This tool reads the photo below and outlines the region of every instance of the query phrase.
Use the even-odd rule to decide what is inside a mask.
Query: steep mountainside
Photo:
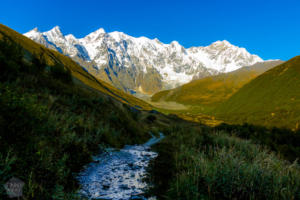
[[[70,34],[65,36],[57,26],[49,31],[41,33],[36,28],[23,35],[45,46],[56,50],[70,57],[82,65],[93,75],[125,91],[133,93],[138,92],[149,94],[165,89],[170,89],[195,79],[217,74],[221,72],[227,72],[232,71],[244,66],[248,66],[263,61],[258,56],[249,54],[246,49],[237,47],[226,41],[218,41],[206,47],[194,47],[186,49],[175,41],[169,44],[164,44],[157,39],[152,40],[145,37],[134,38],[121,32],[115,32],[107,33],[102,29],[93,32],[83,38],[79,39]]]
[[[300,55],[262,74],[244,86],[237,92],[215,110],[217,116],[228,121],[237,122],[246,122],[260,125],[269,126],[286,127],[295,129],[299,129],[300,117]]]
[[[126,98],[130,96],[110,86],[106,87],[107,83],[103,84],[86,72],[77,64],[69,58],[55,51],[46,48],[0,24],[0,167],[0,199],[10,199],[3,186],[13,177],[16,177],[24,182],[23,199],[79,199],[77,192],[79,188],[76,177],[85,164],[92,162],[92,155],[98,154],[100,149],[107,146],[120,148],[126,144],[135,144],[145,142],[149,136],[147,118],[151,113],[144,111],[139,111],[126,104]],[[142,101],[132,97],[128,99],[128,104],[142,106]],[[151,122],[152,127],[155,122]]]
[[[83,68],[71,59],[66,56],[62,55],[62,54],[47,48],[35,42],[7,27],[1,24],[0,25],[0,33],[5,36],[9,38],[20,45],[25,49],[26,49],[28,54],[27,57],[29,61],[32,59],[30,55],[34,55],[45,61],[49,66],[54,65],[58,63],[64,66],[69,69],[72,75],[76,80],[79,84],[83,84],[85,87],[89,87],[96,90],[108,95],[124,103],[127,103],[133,106],[137,106],[146,109],[151,109],[151,106],[143,101],[121,91],[117,89],[103,81],[96,78],[89,73]]]
[[[245,84],[254,78],[273,67],[282,63],[283,62],[278,60],[276,61],[269,61],[258,63],[248,67],[244,67],[239,69],[232,72],[221,74],[214,76],[192,81],[192,82],[183,85],[175,89],[162,91],[157,93],[152,96],[151,100],[155,102],[160,101],[171,101],[183,104],[190,105],[207,105],[214,106],[222,102],[227,99],[235,92]]]

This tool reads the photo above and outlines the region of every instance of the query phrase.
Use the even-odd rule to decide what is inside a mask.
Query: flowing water
[[[160,133],[160,137],[156,137],[152,135],[152,137],[149,141],[142,145],[126,145],[122,150],[111,149],[107,149],[107,152],[106,152],[94,157],[94,162],[87,165],[83,171],[79,174],[78,179],[81,186],[80,194],[91,199],[123,200],[136,199],[147,199],[143,196],[144,192],[148,187],[147,183],[143,181],[147,174],[146,170],[151,160],[157,157],[157,153],[151,151],[150,147],[164,138],[164,134]],[[155,199],[154,197],[148,199]]]

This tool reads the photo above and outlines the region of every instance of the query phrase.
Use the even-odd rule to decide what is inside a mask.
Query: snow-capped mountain
[[[229,72],[245,66],[248,66],[264,61],[256,55],[251,55],[246,49],[235,46],[226,41],[217,41],[206,47],[197,47],[185,48],[175,41],[169,44],[165,44],[156,39],[151,39],[144,37],[135,38],[118,31],[107,33],[101,28],[96,31],[89,34],[83,38],[78,39],[71,34],[67,35],[63,35],[58,25],[49,31],[42,33],[36,28],[23,35],[35,41],[69,56],[79,63],[91,73],[97,77],[111,83],[117,87],[126,91],[136,91],[149,94],[156,92],[162,89],[172,88],[198,78],[204,77],[224,72]]]

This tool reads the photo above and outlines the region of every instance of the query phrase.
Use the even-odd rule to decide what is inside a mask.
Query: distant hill
[[[299,129],[300,117],[300,55],[262,74],[244,86],[227,100],[215,109],[215,114],[220,118],[233,122],[238,122],[242,123],[246,122],[259,125],[268,126],[285,127],[295,129]]]
[[[61,64],[70,70],[72,75],[77,81],[78,84],[83,83],[84,87],[89,87],[103,93],[108,95],[124,103],[131,104],[129,105],[140,107],[147,110],[151,110],[151,106],[145,102],[126,93],[120,90],[101,80],[96,78],[90,74],[83,68],[78,64],[68,57],[54,50],[49,49],[43,46],[20,34],[15,31],[4,25],[0,24],[0,40],[4,36],[12,40],[20,45],[25,49],[26,49],[29,56],[29,61],[32,54],[39,57],[44,60],[50,66],[59,63]]]
[[[151,99],[153,102],[164,101],[171,101],[187,105],[199,105],[214,106],[219,104],[230,97],[230,96],[248,82],[259,75],[277,65],[283,63],[283,61],[278,60],[274,61],[269,61],[258,63],[248,67],[244,67],[239,69],[232,72],[222,74],[193,81],[171,90],[167,90],[159,92],[153,95]]]

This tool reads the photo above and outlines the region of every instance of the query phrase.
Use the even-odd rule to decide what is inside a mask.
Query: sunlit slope
[[[63,55],[58,52],[44,47],[44,46],[40,45],[4,25],[0,24],[0,33],[6,36],[19,44],[25,49],[27,50],[29,54],[33,54],[44,60],[50,66],[56,64],[54,63],[59,63],[63,64],[67,68],[71,70],[72,76],[89,87],[97,90],[103,93],[107,94],[124,103],[127,103],[133,106],[137,106],[147,110],[151,109],[151,106],[145,102],[131,95],[125,93],[119,90],[105,82],[98,79],[91,75],[87,72],[78,64],[68,57]]]
[[[298,56],[264,73],[247,84],[221,105],[216,108],[215,113],[218,117],[228,121],[242,123],[246,122],[259,125],[269,126],[286,127],[294,129],[299,128],[300,116],[300,56]]]
[[[171,90],[167,90],[159,92],[152,96],[151,100],[155,102],[160,101],[171,101],[187,105],[206,105],[213,106],[217,105],[227,99],[240,88],[245,84],[254,78],[273,67],[282,63],[282,61],[267,61],[269,62],[258,63],[252,66],[248,67],[244,67],[238,70],[228,73],[196,80]]]

